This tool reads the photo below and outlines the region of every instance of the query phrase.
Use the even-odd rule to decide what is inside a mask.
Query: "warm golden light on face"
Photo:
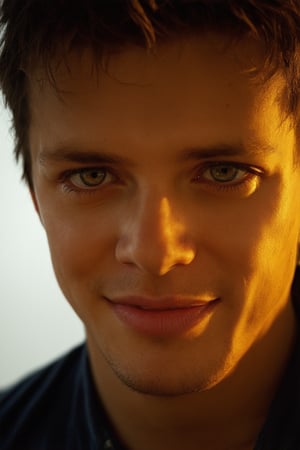
[[[95,358],[94,366],[103,364],[103,357],[123,380],[130,379],[133,389],[175,393],[205,389],[220,381],[237,366],[250,347],[269,331],[270,325],[289,307],[288,296],[294,272],[300,224],[300,173],[294,166],[295,132],[286,120],[284,124],[279,98],[282,80],[273,78],[267,86],[254,83],[239,64],[246,54],[255,61],[259,53],[246,41],[225,50],[223,37],[219,46],[214,45],[220,36],[213,39],[199,37],[164,45],[151,55],[135,47],[111,57],[109,74],[100,72],[97,80],[91,76],[92,59],[90,53],[70,60],[70,72],[64,74],[61,92],[67,92],[62,103],[50,86],[42,92],[33,88],[31,141],[35,198],[47,233],[56,274],[65,295],[85,324]],[[195,298],[200,301],[220,299],[209,320],[194,327],[192,335],[187,333],[168,340],[153,340],[120,325],[103,299],[124,295],[137,296]],[[101,174],[99,185],[83,186],[85,169]],[[288,335],[290,322],[283,326]]]

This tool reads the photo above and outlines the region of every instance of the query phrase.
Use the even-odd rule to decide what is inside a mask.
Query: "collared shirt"
[[[96,391],[91,374],[86,346],[84,344],[76,348],[59,360],[29,376],[8,390],[0,394],[0,450],[124,450],[123,446],[118,441]],[[259,435],[254,450],[300,450],[300,341],[298,337],[291,359],[273,402],[264,426]],[[292,297],[298,319],[300,316],[300,275],[299,270],[293,284]],[[262,370],[268,370],[267,363]]]
[[[0,450],[121,450],[122,448],[117,442],[113,442],[114,434],[100,402],[92,380],[86,347],[85,345],[81,345],[57,361],[33,374],[0,395]]]

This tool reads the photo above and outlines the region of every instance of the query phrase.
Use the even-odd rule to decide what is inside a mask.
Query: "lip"
[[[205,301],[192,299],[185,299],[181,297],[165,297],[161,299],[145,297],[123,297],[113,300],[107,299],[109,304],[117,318],[126,326],[140,333],[155,337],[164,337],[181,335],[187,332],[200,323],[214,308],[220,302],[218,298]]]

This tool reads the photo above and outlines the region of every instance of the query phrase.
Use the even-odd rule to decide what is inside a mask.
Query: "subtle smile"
[[[128,298],[123,298],[116,301],[108,301],[114,313],[121,322],[130,328],[140,333],[149,335],[155,337],[164,337],[180,335],[186,333],[202,321],[213,309],[219,303],[220,299],[215,299],[210,301],[189,303],[179,305],[177,301],[168,300],[160,302],[150,300],[143,298],[136,299]]]

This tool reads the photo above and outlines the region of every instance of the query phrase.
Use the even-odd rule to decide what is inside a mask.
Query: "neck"
[[[88,341],[92,370],[100,397],[115,430],[128,449],[133,450],[157,450],[169,448],[175,450],[184,448],[191,450],[202,448],[209,450],[248,450],[253,448],[258,434],[265,420],[270,405],[288,362],[295,337],[296,327],[294,313],[290,310],[285,313],[289,316],[289,328],[286,327],[286,320],[278,320],[264,337],[253,346],[230,374],[212,388],[202,392],[172,397],[145,395],[130,389],[117,378],[105,361]],[[264,369],[268,360],[268,370]]]

